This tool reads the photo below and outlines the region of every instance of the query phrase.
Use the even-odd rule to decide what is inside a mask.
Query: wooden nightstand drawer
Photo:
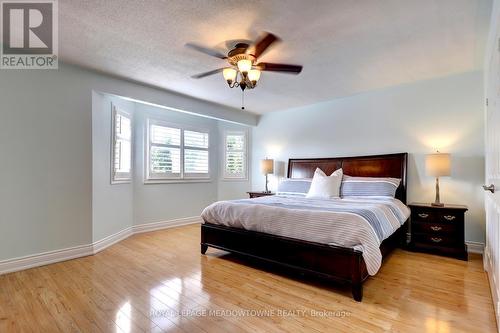
[[[450,235],[431,235],[427,234],[415,233],[416,234],[412,234],[412,240],[417,243],[425,243],[434,245],[445,246],[456,246],[460,243],[456,236],[454,237]]]
[[[442,223],[455,223],[455,224],[463,222],[463,220],[464,214],[460,212],[446,211],[442,211],[444,212],[439,212],[436,217],[437,217],[437,221],[438,221]]]
[[[415,210],[415,212],[412,208],[412,220],[417,221],[428,222],[432,222],[436,221],[436,217],[434,213],[430,211],[426,210]]]
[[[458,229],[456,224],[446,223],[424,222],[418,221],[412,221],[412,230],[416,233],[422,233],[432,235],[440,235],[453,234],[457,233]]]

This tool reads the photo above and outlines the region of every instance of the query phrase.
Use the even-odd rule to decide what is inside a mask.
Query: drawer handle
[[[427,218],[429,215],[425,213],[421,213],[417,215],[422,218]]]
[[[442,241],[442,238],[434,237],[432,237],[431,240],[436,243],[438,243]]]
[[[442,227],[440,226],[431,226],[430,228],[434,231],[438,231],[442,230]]]
[[[451,221],[455,219],[457,217],[450,215],[445,215],[444,217],[447,221]]]

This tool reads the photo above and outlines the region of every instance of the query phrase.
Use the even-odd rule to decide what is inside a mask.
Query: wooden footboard
[[[205,254],[208,248],[211,247],[243,255],[290,268],[304,274],[319,276],[333,281],[337,283],[347,284],[351,285],[353,298],[357,301],[362,301],[362,285],[368,276],[366,266],[361,252],[353,249],[311,242],[241,229],[205,223],[201,227],[201,253]],[[405,225],[381,244],[381,251],[384,256],[394,248],[401,244],[406,236],[406,230]]]
[[[368,275],[361,252],[351,249],[310,242],[240,229],[206,223],[201,226],[201,252],[205,253],[209,246],[231,252],[248,256],[290,268],[305,274],[315,275],[332,280],[339,283],[346,283],[351,285],[354,299],[358,301],[362,300],[362,283]]]

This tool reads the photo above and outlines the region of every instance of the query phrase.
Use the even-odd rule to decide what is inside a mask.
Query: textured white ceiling
[[[294,0],[246,1],[200,0],[143,1],[105,0],[59,0],[60,59],[64,62],[75,64],[222,104],[239,108],[241,101],[240,89],[229,89],[220,74],[198,80],[191,79],[190,75],[224,66],[224,60],[213,58],[184,47],[185,42],[196,42],[225,51],[225,41],[237,39],[255,39],[261,31],[270,31],[281,37],[283,41],[263,56],[261,61],[303,64],[305,70],[298,76],[264,72],[257,89],[250,91],[245,95],[247,110],[262,113],[305,105],[376,89],[479,69],[482,65],[491,1],[487,0]]]

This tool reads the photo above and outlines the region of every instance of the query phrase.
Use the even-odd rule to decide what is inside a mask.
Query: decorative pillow
[[[394,178],[362,177],[355,177],[344,175],[340,192],[342,197],[390,197],[394,198],[396,191],[399,186],[401,179]]]
[[[312,179],[286,179],[279,183],[276,195],[281,195],[306,196],[309,190],[311,185]]]
[[[320,198],[324,199],[339,198],[340,196],[340,188],[342,180],[342,169],[338,169],[329,176],[327,176],[321,169],[317,168],[314,174],[309,191],[306,196],[308,198]]]

